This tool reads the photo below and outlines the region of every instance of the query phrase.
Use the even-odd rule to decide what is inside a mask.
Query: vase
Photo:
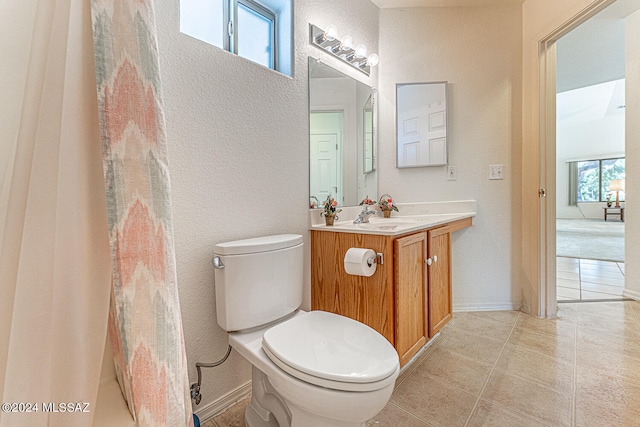
[[[389,210],[383,210],[384,219],[385,218],[390,218],[391,216],[391,212],[393,211]]]
[[[334,225],[334,221],[336,217],[335,215],[328,215],[323,218],[325,218],[325,222],[326,226],[332,226]]]

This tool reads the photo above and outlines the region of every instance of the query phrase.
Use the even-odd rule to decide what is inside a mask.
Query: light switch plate
[[[446,172],[447,176],[447,181],[455,181],[457,178],[457,174],[456,167],[454,166],[447,166]]]
[[[501,165],[490,165],[490,172],[489,179],[492,180],[500,180],[504,179],[504,165],[499,164]]]

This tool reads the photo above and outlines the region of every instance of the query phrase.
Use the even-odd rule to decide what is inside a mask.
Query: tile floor
[[[467,426],[516,427],[540,426],[621,427],[640,426],[640,303],[633,301],[561,304],[557,320],[538,319],[519,312],[489,312],[455,313],[452,321],[443,328],[441,335],[397,380],[396,387],[388,406],[367,425],[385,427]],[[221,427],[244,426],[243,412],[248,402],[246,398],[215,418],[204,423],[203,427]]]
[[[623,298],[625,263],[572,258],[557,257],[557,284],[557,301],[612,299],[619,299]]]

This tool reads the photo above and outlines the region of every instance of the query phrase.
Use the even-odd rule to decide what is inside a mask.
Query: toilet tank
[[[217,244],[214,248],[214,267],[218,256],[220,262],[225,268],[215,267],[215,284],[217,319],[219,326],[228,331],[237,331],[264,325],[288,315],[298,309],[302,302],[303,280],[303,236],[294,234],[282,234],[235,241]]]

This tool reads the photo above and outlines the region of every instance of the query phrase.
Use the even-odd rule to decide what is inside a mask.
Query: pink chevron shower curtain
[[[97,89],[111,253],[113,283],[108,327],[118,381],[137,426],[192,426],[193,422],[176,274],[169,174],[164,116],[162,102],[153,0],[91,0]]]

